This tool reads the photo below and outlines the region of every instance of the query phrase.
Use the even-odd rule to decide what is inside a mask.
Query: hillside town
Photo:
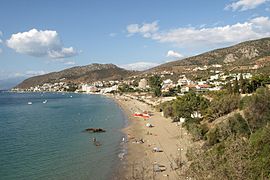
[[[155,76],[160,77],[161,81],[161,86],[160,88],[162,95],[161,99],[168,99],[169,96],[173,96],[177,95],[180,96],[191,91],[193,92],[200,93],[210,91],[218,91],[225,87],[228,82],[232,84],[235,79],[239,81],[241,77],[246,80],[250,80],[253,76],[250,72],[242,73],[224,73],[221,69],[222,65],[216,64],[211,66],[216,69],[211,69],[210,74],[207,79],[195,80],[187,77],[185,73],[177,75],[173,72],[168,71],[156,72],[148,74],[142,74],[137,76],[133,76],[123,80],[97,81],[90,83],[78,83],[80,84],[69,83],[65,81],[65,78],[62,78],[60,82],[50,83],[46,83],[25,89],[13,88],[12,91],[39,92],[72,92],[79,93],[96,94],[119,93],[125,94],[133,92],[136,97],[136,94],[145,99],[149,98],[150,100],[152,97],[150,92],[151,90],[151,86],[149,82],[149,78]],[[205,71],[209,69],[206,65],[202,67],[196,67],[191,70],[195,72],[198,71]],[[169,93],[173,91],[177,93]]]

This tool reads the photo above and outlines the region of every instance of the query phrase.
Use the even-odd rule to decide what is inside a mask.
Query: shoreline
[[[172,123],[172,120],[164,117],[152,107],[146,103],[123,96],[115,95],[105,95],[108,97],[113,99],[120,107],[127,118],[128,122],[122,131],[126,136],[125,143],[127,147],[127,153],[121,161],[118,173],[121,179],[143,178],[146,179],[186,179],[185,172],[189,164],[186,157],[187,149],[192,146],[192,141],[191,137],[181,125],[177,123]],[[151,112],[152,116],[148,120],[144,120],[141,118],[133,117],[133,113],[138,112],[142,112],[144,111]],[[167,170],[160,172],[156,172],[156,165],[163,165]],[[164,152],[153,152],[154,147],[160,149]],[[147,122],[155,126],[151,128],[146,127]],[[145,143],[139,143],[141,139]]]
[[[182,126],[180,123],[172,123],[172,119],[163,117],[161,113],[156,111],[153,106],[125,95],[99,94],[92,94],[80,93],[78,94],[94,95],[98,95],[109,98],[115,102],[121,110],[126,119],[122,127],[120,127],[120,131],[123,133],[124,141],[120,141],[120,150],[117,156],[119,164],[116,165],[113,169],[112,179],[162,179],[166,178],[171,180],[176,179],[187,179],[185,172],[189,165],[186,156],[187,149],[193,145],[192,138]],[[132,116],[136,112],[143,112],[145,111],[150,112],[151,116],[148,120]],[[161,165],[157,167],[162,167],[164,171],[160,172],[156,172],[156,165]],[[154,147],[162,150],[162,152],[153,152]],[[150,128],[145,126],[148,122],[155,127]],[[143,143],[140,142],[142,139]]]

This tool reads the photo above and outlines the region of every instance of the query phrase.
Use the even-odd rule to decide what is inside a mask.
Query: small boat
[[[44,99],[43,104],[47,103],[47,100],[45,100]]]
[[[32,105],[32,102],[28,102],[28,105]]]
[[[70,96],[71,99],[73,96]]]

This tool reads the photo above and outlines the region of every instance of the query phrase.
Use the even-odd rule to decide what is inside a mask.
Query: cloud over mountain
[[[135,62],[137,63],[133,63],[124,65],[120,65],[120,67],[128,70],[137,70],[139,71],[146,70],[159,65],[158,63],[148,62]]]
[[[170,49],[167,53],[167,57],[179,58],[177,59],[182,58],[185,57],[181,54],[175,51],[171,50]]]
[[[64,63],[66,65],[73,65],[77,64],[73,61],[69,61]]]
[[[71,57],[76,55],[79,53],[72,47],[67,47],[69,48],[64,47],[57,32],[56,31],[46,30],[41,30],[33,29],[27,32],[20,32],[16,34],[12,34],[12,36],[6,42],[7,46],[12,49],[14,49],[17,53],[26,54],[31,56],[42,57],[47,57],[56,59],[61,58]]]

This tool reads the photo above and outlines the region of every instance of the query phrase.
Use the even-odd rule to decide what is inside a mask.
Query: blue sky
[[[86,65],[92,63],[113,63],[129,69],[141,69],[169,61],[180,59],[217,48],[232,45],[242,41],[270,36],[270,0],[191,0],[187,1],[177,0],[86,0],[69,1],[65,0],[2,0],[0,10],[0,80],[17,77],[27,77],[59,70],[78,65]]]

